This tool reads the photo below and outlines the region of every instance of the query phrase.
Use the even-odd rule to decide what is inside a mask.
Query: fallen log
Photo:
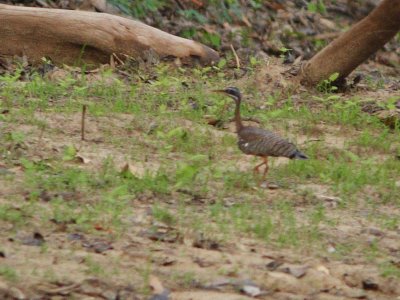
[[[218,53],[210,48],[197,42],[172,35],[137,21],[110,14],[80,11],[13,6],[0,4],[0,55],[6,56],[25,55],[33,62],[38,62],[44,57],[50,58],[55,64],[73,64],[77,63],[96,64],[109,62],[111,54],[115,54],[123,60],[126,56],[141,57],[148,51],[153,51],[161,57],[176,57],[190,60],[197,59],[204,64],[210,64],[218,60]]]
[[[300,74],[300,80],[303,84],[310,85],[315,85],[324,80],[334,73],[339,73],[338,82],[342,81],[358,66],[394,37],[400,29],[400,0],[383,0],[369,15],[356,24],[349,30],[341,35],[313,57],[303,67]]]

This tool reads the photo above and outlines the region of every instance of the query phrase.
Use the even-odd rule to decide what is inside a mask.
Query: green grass
[[[342,201],[333,212],[357,212],[357,205],[364,205],[372,219],[368,221],[383,229],[394,230],[398,225],[396,215],[375,215],[376,206],[383,205],[399,208],[400,187],[397,182],[400,171],[400,161],[394,157],[400,144],[399,130],[389,130],[375,117],[362,113],[359,98],[346,99],[328,94],[319,94],[314,98],[308,94],[299,95],[310,101],[299,106],[292,98],[278,94],[265,95],[244,86],[243,116],[260,119],[260,126],[278,131],[295,139],[320,139],[300,146],[312,158],[307,161],[291,161],[286,164],[275,164],[273,158],[268,179],[281,185],[278,194],[259,188],[251,170],[255,160],[247,157],[251,164],[244,170],[239,170],[239,161],[244,157],[237,148],[235,136],[207,124],[204,116],[212,116],[226,125],[233,114],[233,104],[230,100],[210,93],[211,89],[236,84],[228,73],[222,77],[223,69],[198,68],[193,71],[158,65],[151,70],[158,76],[150,83],[137,75],[140,71],[133,71],[130,78],[120,78],[110,71],[101,72],[98,80],[91,80],[88,75],[67,75],[55,82],[33,73],[28,81],[20,82],[18,72],[0,76],[1,109],[10,109],[9,113],[0,116],[5,125],[5,134],[0,136],[0,151],[5,165],[10,168],[19,167],[23,169],[16,195],[7,195],[6,202],[0,204],[0,222],[26,228],[39,221],[43,227],[63,224],[71,231],[99,234],[94,228],[99,224],[121,237],[132,225],[129,220],[135,213],[137,203],[149,206],[152,219],[178,229],[182,234],[205,233],[224,243],[240,237],[249,237],[275,248],[289,248],[324,256],[326,248],[332,238],[329,230],[342,221],[315,198],[313,190],[298,190],[297,186],[310,184],[327,186],[329,195],[340,197]],[[110,120],[107,126],[99,126],[96,134],[103,137],[99,147],[115,150],[94,169],[75,162],[81,145],[78,134],[79,124],[65,124],[65,128],[75,126],[75,131],[49,125],[43,115],[78,116],[84,103],[89,103],[88,114],[91,126]],[[356,250],[372,261],[386,252],[372,246],[366,247],[362,241],[344,241],[338,242],[333,258],[340,259]],[[124,159],[136,162],[158,162],[155,170],[146,170],[141,177],[116,167],[119,152],[124,152]],[[39,134],[48,139],[62,135],[60,151],[43,150],[46,155],[36,155],[30,143],[39,139]],[[343,148],[328,143],[325,135],[333,130],[345,140]],[[102,266],[91,260],[86,260],[87,272],[96,275],[104,273]],[[389,276],[399,276],[393,266],[385,265],[382,272]],[[188,273],[179,277],[182,284],[189,286],[194,276]],[[0,180],[11,184],[14,175],[0,175]],[[89,134],[85,147],[98,147]],[[11,270],[5,269],[0,272],[5,277],[13,277]],[[26,126],[32,130],[29,134],[24,130]]]
[[[0,277],[4,278],[6,280],[11,282],[15,282],[18,280],[18,276],[16,271],[12,268],[7,266],[0,266]]]

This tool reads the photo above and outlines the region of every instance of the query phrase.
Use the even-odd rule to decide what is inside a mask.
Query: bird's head
[[[242,97],[239,89],[235,87],[228,87],[228,88],[220,90],[213,90],[213,91],[218,93],[222,93],[230,97],[236,102],[240,102]]]

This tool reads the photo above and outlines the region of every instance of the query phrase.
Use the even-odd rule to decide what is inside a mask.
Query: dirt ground
[[[1,161],[0,221],[0,291],[1,299],[149,299],[250,299],[254,297],[261,299],[400,299],[400,279],[392,274],[398,274],[400,266],[400,230],[398,220],[400,210],[397,202],[371,206],[370,199],[376,198],[374,187],[365,186],[359,199],[344,209],[332,186],[305,180],[290,187],[268,190],[256,186],[238,191],[222,199],[221,206],[228,208],[249,199],[253,205],[270,206],[278,199],[290,199],[293,205],[294,217],[306,229],[312,225],[302,221],[310,207],[321,206],[333,224],[320,223],[317,228],[324,236],[322,245],[318,239],[307,243],[300,234],[292,245],[282,247],[243,232],[209,234],[206,227],[195,231],[195,222],[187,226],[184,221],[175,223],[166,218],[155,218],[154,206],[160,204],[173,214],[178,214],[181,204],[204,222],[209,218],[208,209],[218,201],[213,195],[221,186],[221,182],[210,182],[210,190],[202,197],[180,188],[161,195],[149,190],[123,199],[127,204],[121,217],[122,227],[109,223],[106,214],[88,224],[90,229],[81,229],[77,220],[48,217],[54,215],[55,197],[65,205],[72,200],[80,202],[73,212],[79,215],[85,207],[94,206],[102,196],[94,190],[93,194],[84,190],[52,191],[42,187],[39,194],[32,198],[27,165],[20,162],[21,157],[50,166],[60,159],[62,165],[94,173],[100,172],[105,160],[112,155],[115,169],[120,170],[130,161],[126,168],[136,176],[141,177],[147,172],[156,172],[163,164],[156,140],[144,138],[146,120],[140,127],[134,125],[136,116],[125,113],[113,113],[101,116],[88,115],[86,119],[86,141],[81,141],[80,132],[81,112],[34,111],[30,119],[19,115],[18,108],[11,112],[12,118],[1,120],[2,133],[25,132],[24,142],[8,142]],[[342,125],[322,124],[310,134],[297,136],[298,144],[323,136],[326,149],[346,149],[349,136],[355,132],[343,130]],[[178,117],[173,125],[199,129],[213,139],[220,139],[224,136],[235,138],[233,123],[227,122],[223,130]],[[255,162],[230,147],[216,164],[228,164],[246,174]],[[145,145],[147,159],[134,161],[126,154],[140,144]],[[376,220],[377,216],[391,216],[395,226],[382,228]],[[77,149],[73,160],[61,160],[70,144]],[[183,153],[172,150],[167,156],[169,160],[179,160]],[[289,164],[284,158],[274,161],[274,169]],[[372,93],[360,91],[356,96],[362,98]],[[293,128],[300,124],[295,120],[290,120]],[[387,153],[382,153],[382,160],[388,159]],[[389,270],[385,276],[381,266]],[[36,123],[46,124],[45,130]],[[3,110],[4,117],[10,113]],[[191,218],[190,214],[181,219]]]

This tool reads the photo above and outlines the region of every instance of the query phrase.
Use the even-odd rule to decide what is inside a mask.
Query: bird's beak
[[[226,94],[225,90],[210,90],[213,92],[217,93],[221,93]]]

